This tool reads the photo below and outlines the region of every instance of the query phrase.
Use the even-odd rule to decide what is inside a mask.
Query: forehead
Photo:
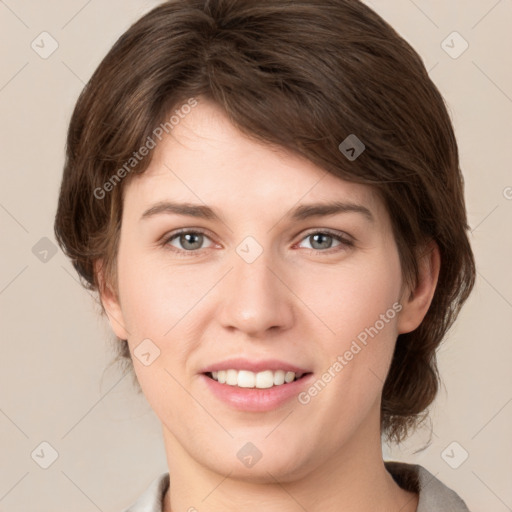
[[[370,186],[343,180],[327,172],[310,161],[283,148],[254,140],[238,130],[217,106],[203,100],[183,118],[168,135],[164,136],[153,151],[152,160],[148,168],[143,174],[135,176],[127,185],[124,199],[139,210],[150,203],[172,199],[177,201],[202,202],[228,210],[231,204],[240,210],[240,198],[244,199],[244,211],[261,212],[262,208],[273,210],[282,210],[303,202],[343,200],[365,205],[378,216],[382,216],[384,207],[377,194]]]

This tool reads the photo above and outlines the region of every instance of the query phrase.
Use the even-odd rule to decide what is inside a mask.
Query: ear
[[[97,260],[94,265],[96,275],[98,280],[99,292],[101,303],[109,321],[111,327],[117,337],[123,340],[128,340],[128,330],[126,329],[122,310],[117,292],[113,290],[111,285],[105,275],[103,261],[101,260]]]
[[[403,308],[398,319],[398,333],[401,334],[410,332],[416,329],[422,322],[431,304],[437,284],[440,268],[440,253],[438,245],[435,241],[430,241],[423,249],[420,255],[418,265],[418,280],[414,289],[407,287],[402,295],[401,303]]]

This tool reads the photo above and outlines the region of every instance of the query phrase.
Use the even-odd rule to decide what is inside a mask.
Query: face
[[[102,297],[117,337],[128,339],[136,373],[145,396],[162,423],[166,446],[178,460],[186,458],[211,471],[254,480],[266,480],[269,473],[283,481],[302,476],[353,448],[368,445],[368,436],[380,443],[379,420],[380,397],[398,333],[413,329],[403,288],[399,257],[392,233],[390,219],[380,199],[367,186],[343,181],[299,157],[255,142],[240,133],[216,107],[202,100],[155,149],[152,162],[145,174],[133,178],[126,186],[118,260],[118,298],[108,295]]]

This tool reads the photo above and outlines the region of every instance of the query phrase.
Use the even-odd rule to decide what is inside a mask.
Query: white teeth
[[[265,389],[293,382],[296,378],[300,378],[303,374],[296,374],[290,371],[279,370],[275,371],[267,370],[256,373],[251,371],[243,370],[230,369],[211,372],[212,378],[220,383],[245,388],[252,388]]]
[[[238,387],[251,388],[255,387],[256,376],[253,372],[242,370],[237,372],[236,370],[228,370],[234,372],[238,374],[237,383]]]
[[[285,382],[288,383],[292,382],[295,378],[295,373],[293,372],[286,372],[285,377]]]
[[[279,370],[275,372],[274,373],[273,379],[274,385],[280,385],[284,384],[285,380],[285,373],[283,370]]]
[[[226,371],[226,384],[231,385],[237,385],[237,371],[232,369]]]
[[[273,372],[269,370],[261,372],[260,372],[256,374],[256,382],[255,387],[263,389],[272,387],[274,385],[273,378]]]

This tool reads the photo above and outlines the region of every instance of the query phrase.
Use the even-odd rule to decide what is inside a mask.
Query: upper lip
[[[202,369],[199,373],[207,373],[215,371],[234,369],[251,371],[255,373],[267,370],[275,371],[280,370],[288,371],[300,374],[309,373],[308,370],[284,361],[273,359],[262,360],[258,361],[254,360],[250,360],[243,358],[233,358],[210,364]]]

